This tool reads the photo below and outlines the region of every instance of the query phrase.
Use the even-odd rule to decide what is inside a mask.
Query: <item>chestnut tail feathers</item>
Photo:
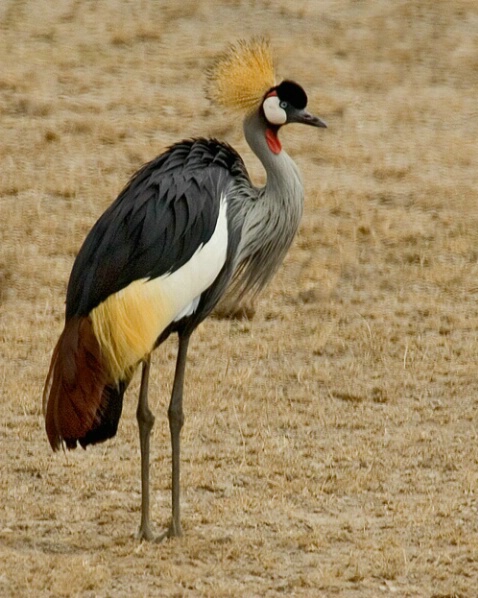
[[[63,442],[69,450],[75,448],[78,441],[84,448],[89,444],[94,444],[115,436],[122,408],[123,395],[127,385],[124,381],[112,381],[107,368],[103,362],[99,343],[95,336],[90,318],[76,316],[68,320],[54,350],[43,393],[43,408],[45,415],[47,436],[53,450],[58,450]]]

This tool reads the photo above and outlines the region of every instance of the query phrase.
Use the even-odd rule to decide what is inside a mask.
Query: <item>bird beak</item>
[[[304,109],[302,110],[296,110],[291,113],[289,111],[287,123],[299,123],[316,127],[323,128],[327,128],[327,125],[324,121],[308,112],[308,111]]]

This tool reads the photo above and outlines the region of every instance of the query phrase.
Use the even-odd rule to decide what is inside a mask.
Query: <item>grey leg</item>
[[[137,418],[139,431],[141,458],[141,489],[142,493],[141,508],[141,521],[138,536],[140,540],[145,540],[150,541],[155,539],[151,529],[150,516],[149,484],[150,454],[150,435],[155,419],[148,405],[148,390],[150,363],[150,356],[149,356],[143,363],[141,383],[137,412]]]
[[[184,377],[188,346],[189,340],[189,336],[179,336],[179,344],[173,389],[170,403],[168,411],[172,450],[172,518],[169,529],[167,533],[168,537],[176,537],[182,535],[180,516],[180,434],[184,421],[184,417],[182,405]]]

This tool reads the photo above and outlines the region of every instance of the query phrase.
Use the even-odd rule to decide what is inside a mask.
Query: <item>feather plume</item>
[[[272,56],[269,42],[262,38],[255,38],[248,42],[242,40],[230,46],[216,61],[211,67],[208,72],[206,93],[208,98],[214,103],[223,107],[244,112],[249,112],[258,106],[267,91],[275,85],[275,76]]]

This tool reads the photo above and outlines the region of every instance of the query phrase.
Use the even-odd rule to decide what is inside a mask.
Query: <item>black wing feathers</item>
[[[109,296],[141,278],[153,278],[178,269],[188,261],[200,246],[208,241],[214,232],[218,216],[221,196],[230,186],[236,176],[247,177],[242,159],[231,147],[213,140],[198,139],[179,143],[171,147],[168,151],[142,167],[132,178],[113,204],[103,214],[88,234],[74,264],[68,286],[66,312],[67,319],[75,315],[85,315]]]

